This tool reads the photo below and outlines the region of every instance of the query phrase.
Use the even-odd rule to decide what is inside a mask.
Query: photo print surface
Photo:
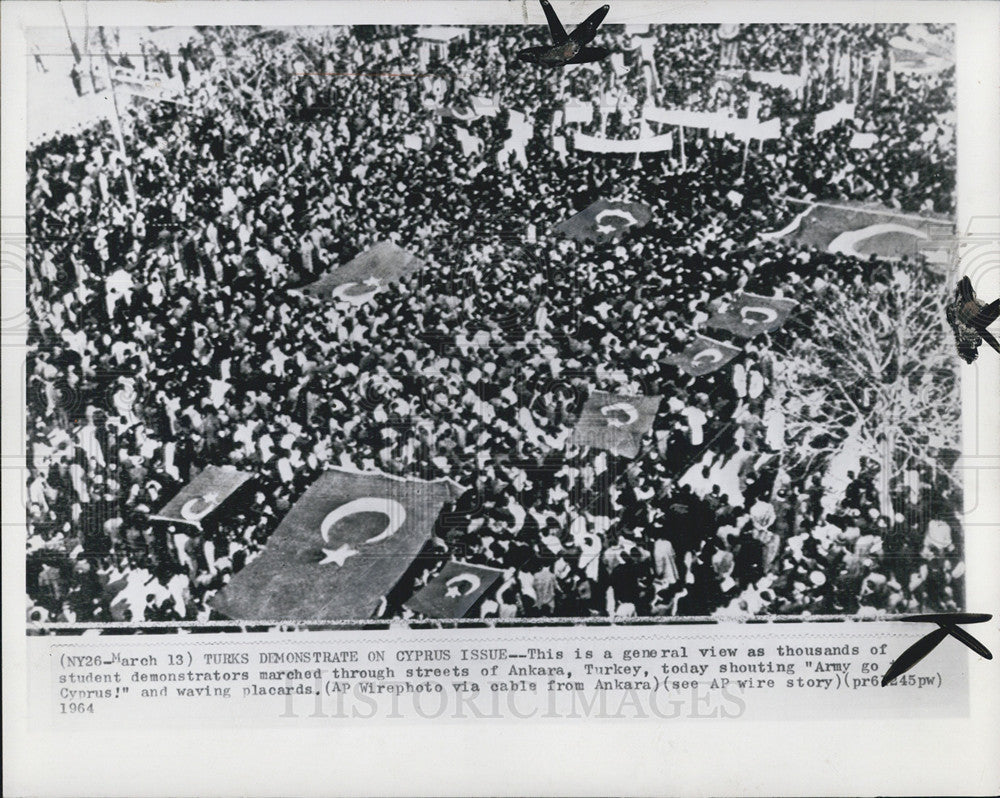
[[[964,609],[958,358],[945,310],[955,292],[949,249],[955,213],[956,122],[952,26],[908,24],[620,25],[612,10],[586,45],[595,61],[553,65],[516,57],[553,44],[545,26],[167,27],[30,30],[28,132],[27,592],[29,629],[92,624],[386,620],[504,622],[891,615]]]

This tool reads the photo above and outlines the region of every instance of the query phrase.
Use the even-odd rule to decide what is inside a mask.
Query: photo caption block
[[[962,717],[968,714],[968,660],[964,646],[948,639],[911,670],[884,688],[879,683],[894,658],[928,631],[921,626],[875,622],[829,628],[796,624],[646,627],[411,630],[224,635],[172,635],[168,637],[29,638],[29,688],[37,707],[36,722],[57,728],[79,728],[112,722],[124,725],[234,723],[271,726],[365,720],[442,721],[584,718],[619,720],[910,718]]]

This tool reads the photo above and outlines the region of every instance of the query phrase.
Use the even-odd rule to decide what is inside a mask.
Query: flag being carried
[[[797,303],[792,300],[775,297],[766,297],[748,292],[744,292],[731,301],[724,311],[719,310],[706,322],[709,327],[726,331],[742,337],[749,338],[764,332],[772,332],[784,324]]]
[[[660,396],[628,396],[595,391],[588,398],[570,438],[572,444],[599,448],[630,459],[637,456],[642,437],[650,432],[661,400]]]
[[[224,504],[233,497],[244,484],[251,479],[251,475],[229,467],[220,467],[209,465],[188,484],[155,515],[149,516],[154,520],[187,524],[200,528],[202,521],[217,513]]]
[[[214,609],[235,620],[330,620],[370,618],[427,542],[443,504],[457,498],[461,488],[451,480],[426,481],[393,477],[388,475],[332,469],[321,475],[298,500],[270,538],[263,554],[238,573],[214,602]]]
[[[652,216],[649,206],[638,202],[628,202],[620,200],[608,200],[601,198],[580,212],[558,224],[555,228],[556,232],[579,241],[593,239],[604,242],[612,240],[629,228],[643,226],[651,220]]]
[[[375,245],[345,264],[326,273],[318,280],[297,290],[301,294],[337,301],[347,301],[358,304],[368,301],[387,283],[394,282],[424,266],[423,262],[407,251],[390,242],[384,241]]]
[[[499,109],[494,98],[481,95],[471,95],[466,101],[447,106],[436,106],[438,113],[443,117],[466,123],[474,121],[482,117],[492,117],[498,115]]]
[[[405,608],[429,618],[462,618],[467,616],[489,591],[503,576],[503,570],[451,561],[446,564],[443,569],[405,604]]]
[[[760,234],[762,240],[788,238],[796,243],[830,252],[865,258],[873,254],[885,259],[896,259],[921,252],[931,261],[935,261],[951,236],[953,227],[949,220],[927,216],[900,213],[892,209],[871,205],[838,205],[823,203],[801,204],[802,210],[784,229]]]
[[[726,343],[705,336],[697,335],[683,353],[670,355],[665,358],[666,362],[674,364],[690,375],[695,376],[702,376],[721,368],[739,354],[742,350]]]

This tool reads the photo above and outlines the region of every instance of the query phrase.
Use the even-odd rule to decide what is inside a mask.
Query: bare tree
[[[791,347],[774,361],[776,390],[786,415],[787,464],[810,471],[826,465],[852,435],[859,443],[862,454],[879,464],[880,512],[892,516],[892,489],[907,470],[922,464],[957,481],[957,476],[942,465],[942,449],[958,447],[960,427],[960,397],[951,335],[945,320],[945,306],[949,298],[945,281],[917,264],[897,265],[892,282],[858,281],[847,286],[829,286],[815,293],[808,305],[811,313],[806,334],[795,337]]]

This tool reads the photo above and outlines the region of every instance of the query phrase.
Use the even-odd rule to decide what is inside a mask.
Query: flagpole
[[[805,41],[802,45],[802,63],[800,69],[800,73],[803,80],[803,84],[801,98],[802,108],[803,112],[808,106],[809,92],[811,80],[811,70],[809,66]]]
[[[830,64],[828,52],[824,50],[823,52],[827,60],[823,65],[821,76],[820,74],[821,103],[825,104],[827,97],[829,85],[829,79],[828,77]]]
[[[120,110],[117,95],[117,85],[115,81],[113,71],[109,68],[108,72],[112,101],[114,112],[112,124],[119,151],[123,161],[123,170],[129,199],[130,209],[134,215],[137,211],[137,199],[131,169],[131,162],[126,147],[120,114]],[[106,60],[111,59],[106,40],[102,35],[102,39]]]
[[[877,50],[874,55],[873,59],[872,82],[871,86],[870,103],[873,107],[875,100],[877,87],[878,71],[881,63],[882,55],[881,51]]]

